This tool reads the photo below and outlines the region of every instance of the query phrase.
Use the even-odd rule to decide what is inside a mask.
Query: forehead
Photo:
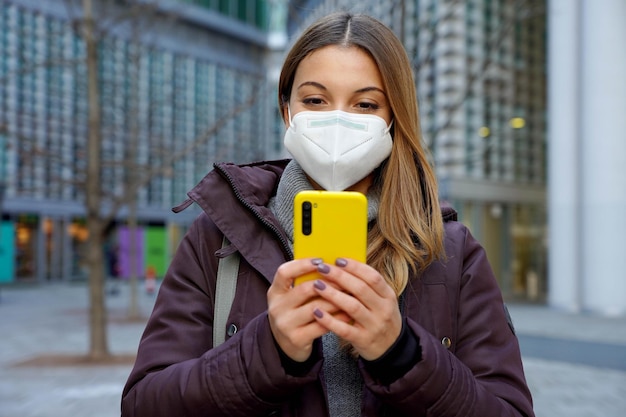
[[[320,83],[329,88],[338,84],[347,85],[373,86],[383,89],[383,84],[380,71],[374,60],[367,51],[355,46],[343,46],[331,45],[316,50],[307,55],[299,64],[295,74],[293,88],[297,89],[300,83],[312,81]]]

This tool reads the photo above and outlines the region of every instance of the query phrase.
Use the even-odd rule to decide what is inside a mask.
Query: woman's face
[[[316,50],[303,59],[296,70],[289,105],[292,117],[302,111],[325,111],[340,110],[351,113],[376,115],[384,119],[389,126],[392,116],[380,72],[375,62],[368,53],[357,47],[346,47],[331,45]],[[365,193],[373,181],[373,173],[348,189]],[[290,124],[287,108],[283,108],[283,116],[286,125]],[[315,183],[316,188],[321,188]]]

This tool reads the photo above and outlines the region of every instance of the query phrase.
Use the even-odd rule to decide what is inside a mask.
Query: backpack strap
[[[238,275],[240,256],[237,250],[219,259],[216,281],[216,286],[214,306],[213,341],[213,347],[216,347],[225,341],[225,330],[228,318],[234,298],[236,289]],[[231,244],[224,235],[222,245],[222,250]]]

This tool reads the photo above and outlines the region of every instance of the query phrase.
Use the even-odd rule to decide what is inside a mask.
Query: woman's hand
[[[272,284],[267,292],[269,322],[274,338],[284,353],[292,359],[299,362],[305,361],[310,357],[314,340],[329,331],[315,319],[314,312],[316,308],[322,309],[330,315],[338,313],[338,309],[330,302],[320,298],[314,286],[315,281],[304,282],[294,287],[293,283],[295,278],[304,274],[316,271],[322,260],[316,259],[302,259],[287,262],[281,265],[277,270]],[[349,320],[339,313],[336,320]]]
[[[319,264],[317,270],[324,276],[323,280],[314,281],[313,288],[321,298],[316,300],[312,314],[319,325],[343,339],[351,343],[360,356],[367,360],[374,360],[380,357],[390,348],[400,335],[402,324],[402,319],[395,292],[378,272],[366,264],[351,260],[338,258],[335,265]],[[329,303],[349,316],[352,320],[339,319],[333,315],[332,311],[326,310]],[[328,301],[323,304],[322,300]]]

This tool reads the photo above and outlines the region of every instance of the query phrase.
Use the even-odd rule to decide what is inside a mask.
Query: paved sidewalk
[[[569,314],[542,306],[526,305],[508,305],[520,341],[527,380],[533,395],[537,417],[620,417],[625,414],[626,406],[626,318],[608,318],[585,314]],[[556,344],[561,350],[553,353],[551,347],[555,346],[555,342],[563,342]],[[596,362],[597,366],[585,365],[589,362]],[[599,357],[601,353],[606,357]]]
[[[53,284],[34,287],[3,288],[0,300],[0,350],[0,417],[110,417],[119,416],[121,391],[132,366],[130,363],[104,366],[15,367],[16,363],[45,355],[56,354],[87,354],[89,342],[88,321],[88,290],[84,284]],[[126,285],[119,285],[120,294],[106,297],[109,314],[108,339],[111,352],[115,354],[135,354],[146,321],[132,322],[126,321],[129,303],[128,289]],[[148,317],[156,296],[147,294],[140,285],[139,298],[142,315]]]
[[[121,390],[131,368],[130,364],[103,366],[15,367],[16,363],[47,354],[84,354],[88,348],[87,290],[84,284],[69,284],[64,283],[30,287],[3,287],[0,298],[0,417],[118,417]],[[626,409],[626,360],[620,365],[626,354],[626,318],[611,319],[587,315],[568,314],[540,306],[508,305],[520,339],[528,382],[534,396],[537,417],[620,417]],[[111,352],[119,354],[134,354],[145,323],[125,321],[129,301],[128,288],[120,284],[120,294],[106,298],[110,313],[108,333]],[[139,298],[142,313],[147,317],[155,300],[140,287]],[[594,366],[586,365],[586,358],[597,356],[596,350],[604,353]],[[553,355],[555,347],[564,353],[562,357]]]

